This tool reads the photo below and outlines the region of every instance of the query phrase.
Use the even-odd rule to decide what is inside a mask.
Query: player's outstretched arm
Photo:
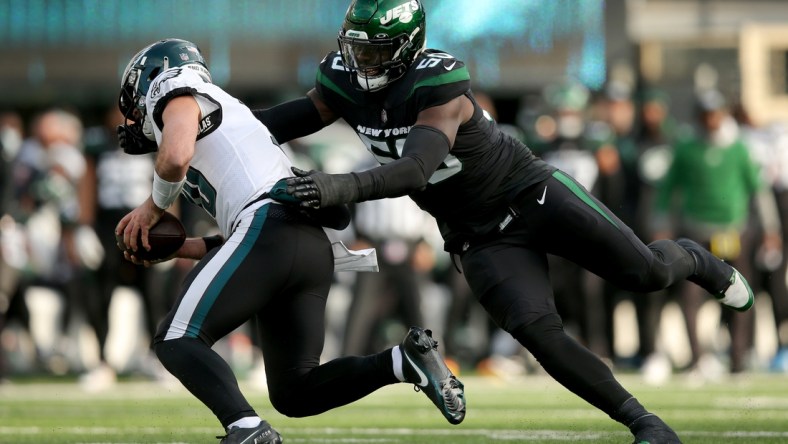
[[[279,104],[269,108],[252,110],[253,115],[266,126],[278,143],[283,143],[312,134],[335,121],[338,117],[323,101],[314,89],[308,92],[307,96]]]

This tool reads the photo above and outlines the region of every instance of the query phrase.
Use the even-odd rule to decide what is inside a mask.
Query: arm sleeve
[[[306,97],[293,100],[265,109],[252,110],[253,115],[267,127],[277,142],[282,143],[317,132],[325,126],[316,107],[310,98]]]
[[[432,127],[417,125],[412,128],[406,140],[403,150],[403,157],[387,164],[362,172],[354,173],[359,187],[358,201],[402,196],[423,189],[427,184],[429,179],[450,152],[450,143],[448,137],[440,131]]]

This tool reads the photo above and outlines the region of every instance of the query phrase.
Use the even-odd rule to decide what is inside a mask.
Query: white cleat
[[[735,268],[731,278],[731,284],[723,293],[714,295],[720,303],[737,311],[743,312],[748,310],[754,305],[754,293],[746,280]]]

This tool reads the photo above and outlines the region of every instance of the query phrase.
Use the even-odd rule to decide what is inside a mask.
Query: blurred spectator
[[[717,90],[706,90],[698,95],[698,113],[701,129],[698,137],[677,143],[673,161],[660,187],[657,202],[656,237],[671,237],[668,222],[673,211],[678,217],[677,235],[695,240],[709,249],[713,254],[735,266],[748,280],[753,278],[751,263],[742,252],[749,249],[741,244],[748,239],[743,236],[749,217],[750,202],[754,199],[760,220],[764,229],[763,244],[769,248],[780,247],[780,228],[773,197],[764,186],[757,166],[751,158],[748,149],[740,137],[738,126],[728,110],[724,96]],[[702,376],[715,376],[704,373],[706,368],[714,369],[714,365],[705,366],[714,357],[701,348],[698,337],[698,312],[709,295],[696,286],[683,282],[680,287],[680,304],[685,317],[692,356],[690,367],[699,371]],[[723,321],[727,322],[731,337],[729,371],[735,373],[746,370],[748,355],[753,344],[754,310],[742,313],[723,309]]]
[[[756,277],[752,283],[754,291],[766,291],[771,299],[776,328],[777,346],[770,367],[773,371],[788,372],[788,285],[785,280],[788,273],[788,243],[784,241],[788,238],[788,126],[783,122],[776,122],[762,127],[752,120],[746,108],[739,104],[734,109],[734,115],[742,130],[742,137],[746,142],[755,161],[759,164],[765,182],[774,194],[782,229],[782,249],[770,248],[753,248],[749,254],[755,265]],[[763,234],[756,229],[750,230],[755,237]]]
[[[23,142],[13,167],[13,177],[17,204],[17,220],[25,226],[28,257],[24,268],[30,272],[30,286],[25,289],[25,301],[31,312],[30,330],[37,347],[38,359],[50,371],[61,375],[69,369],[64,331],[72,305],[68,303],[69,298],[80,293],[79,283],[74,279],[75,270],[83,264],[83,251],[75,245],[80,213],[78,191],[86,169],[82,148],[82,123],[75,114],[61,109],[52,109],[35,116],[32,127],[32,136]],[[54,319],[44,320],[35,318],[34,307],[45,313],[51,312],[53,302],[62,308]]]
[[[124,120],[117,107],[113,106],[106,112],[103,124],[86,129],[85,146],[87,166],[82,192],[82,221],[84,230],[94,229],[100,244],[95,246],[96,256],[86,269],[84,275],[86,290],[81,302],[89,323],[97,336],[99,361],[90,371],[82,376],[81,383],[87,390],[99,390],[110,386],[115,380],[116,369],[109,364],[106,357],[106,347],[109,330],[109,310],[113,294],[118,287],[125,286],[132,288],[141,296],[145,313],[145,332],[152,338],[159,320],[166,314],[168,307],[161,292],[155,290],[163,286],[154,280],[158,272],[156,268],[139,267],[125,260],[116,246],[114,229],[120,219],[150,195],[154,161],[152,155],[129,156],[121,150],[117,142],[116,128]]]
[[[22,248],[21,230],[14,218],[13,181],[13,163],[23,139],[23,125],[21,117],[15,112],[5,112],[0,115],[0,337],[4,329],[11,303],[18,291],[20,271],[24,264],[26,255]],[[5,380],[8,372],[4,348],[0,344],[0,383]]]
[[[627,178],[628,210],[630,225],[638,236],[646,242],[655,240],[651,224],[654,208],[655,191],[658,183],[663,179],[671,163],[673,147],[680,136],[678,126],[670,114],[669,98],[666,92],[655,87],[645,87],[640,94],[637,109],[638,125],[635,132],[635,158],[624,163]],[[669,297],[670,289],[653,292],[646,297],[637,297],[633,298],[638,324],[638,348],[636,359],[647,383],[661,384],[671,374],[673,365],[664,350],[657,350],[657,337],[663,308]]]
[[[641,91],[638,109],[639,119],[635,141],[637,153],[635,164],[628,167],[634,169],[628,177],[627,187],[633,188],[630,192],[635,194],[636,207],[632,227],[641,238],[651,241],[654,237],[652,219],[657,185],[665,176],[672,161],[673,149],[678,140],[690,137],[691,131],[688,127],[679,124],[672,116],[670,110],[670,98],[664,90],[654,87],[646,87]]]
[[[632,226],[636,209],[638,196],[632,184],[634,167],[637,161],[637,150],[635,140],[636,109],[632,95],[633,86],[626,81],[613,79],[609,81],[593,105],[597,115],[592,115],[588,138],[600,172],[599,179],[592,190],[593,194],[610,208],[615,210],[622,220],[628,225]],[[628,300],[636,304],[649,303],[646,295],[625,292],[610,283],[595,279],[594,291],[600,294],[595,297],[604,312],[604,323],[595,328],[601,329],[599,335],[606,341],[605,349],[609,350],[610,358],[619,366],[638,366],[640,362],[639,355],[631,356],[618,356],[615,347],[615,338],[616,334],[614,316],[616,309],[622,301]]]
[[[600,174],[594,189],[592,190],[597,197],[610,208],[615,209],[625,223],[629,224],[633,218],[633,204],[635,197],[628,185],[630,174],[637,158],[634,138],[635,120],[636,115],[634,102],[632,98],[632,86],[620,81],[610,81],[596,103],[600,107],[598,116],[593,117],[589,125],[588,138],[596,160]]]

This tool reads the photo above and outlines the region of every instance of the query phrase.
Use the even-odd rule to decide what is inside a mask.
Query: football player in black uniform
[[[645,246],[622,221],[570,176],[538,159],[524,144],[504,134],[477,104],[470,89],[470,74],[463,62],[442,51],[425,48],[425,12],[420,0],[354,0],[349,7],[338,37],[340,51],[329,53],[320,64],[315,86],[305,97],[255,112],[280,142],[310,134],[342,117],[354,130],[381,166],[362,172],[332,174],[294,169],[295,177],[287,179],[288,193],[309,208],[407,195],[437,219],[448,252],[459,257],[467,280],[478,299],[495,321],[530,351],[557,381],[631,430],[637,443],[678,443],[680,438],[660,418],[646,410],[617,380],[601,360],[566,334],[554,305],[545,256],[550,252],[575,262],[624,289],[640,292],[656,291],[687,278],[717,296],[723,304],[737,310],[748,310],[753,303],[752,291],[738,272],[690,240],[661,240]]]

